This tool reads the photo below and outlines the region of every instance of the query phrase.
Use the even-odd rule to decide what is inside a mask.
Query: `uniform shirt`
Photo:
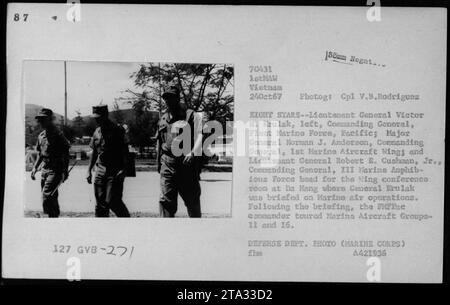
[[[64,136],[61,131],[55,128],[51,128],[53,129],[44,130],[39,134],[37,142],[36,149],[40,155],[43,159],[43,168],[49,169],[62,170],[65,164],[65,158],[68,156],[69,152],[70,145],[68,141]]]
[[[100,169],[117,170],[123,169],[124,165],[124,153],[126,153],[128,149],[125,139],[125,132],[123,128],[110,121],[103,127],[99,127],[95,130],[90,143],[90,147],[97,152],[98,156],[96,162],[96,164]]]
[[[189,146],[189,151],[191,151],[194,144],[195,136],[197,134],[201,134],[202,130],[202,119],[200,114],[195,112],[191,110],[187,110],[186,114],[182,116],[178,116],[174,117],[169,113],[165,113],[161,118],[158,125],[157,137],[160,142],[162,153],[172,154],[172,146],[178,147],[182,147],[186,144]],[[183,128],[187,127],[187,124],[190,124],[192,129],[191,132],[191,143],[182,143],[184,145],[180,146],[182,137],[178,137],[181,133]]]

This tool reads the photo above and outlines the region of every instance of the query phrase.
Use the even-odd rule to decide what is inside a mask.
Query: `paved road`
[[[124,201],[131,212],[158,213],[159,209],[158,205],[159,191],[159,174],[155,172],[137,172],[137,176],[126,178],[124,188]],[[231,213],[231,182],[232,174],[228,172],[206,172],[201,174],[202,181],[201,182],[202,193],[201,197],[202,211],[205,215],[224,216]],[[68,180],[60,188],[59,202],[62,212],[93,212],[95,205],[95,199],[93,191],[93,186],[88,184],[85,181],[86,166],[76,166],[72,171]],[[25,199],[25,211],[42,211],[40,188],[40,174],[36,175],[36,180],[32,181],[30,177],[30,172],[26,172]],[[181,198],[179,196],[178,211],[177,215],[182,216],[187,215],[186,209]]]

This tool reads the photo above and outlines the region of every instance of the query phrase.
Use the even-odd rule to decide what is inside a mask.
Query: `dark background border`
[[[176,301],[176,293],[184,289],[220,292],[220,289],[273,289],[273,301],[289,298],[297,304],[306,303],[305,295],[314,296],[315,301],[331,298],[335,301],[359,300],[362,304],[370,299],[374,299],[384,303],[390,299],[385,293],[386,291],[395,293],[402,296],[403,302],[410,297],[414,297],[424,290],[418,288],[436,288],[436,286],[447,286],[449,282],[449,265],[450,261],[449,244],[449,207],[445,203],[444,212],[444,252],[443,285],[437,284],[422,285],[418,284],[348,283],[311,283],[303,282],[299,283],[285,282],[234,282],[212,281],[116,281],[84,280],[80,282],[69,282],[65,280],[10,279],[0,278],[0,285],[59,285],[81,286],[90,285],[98,286],[103,285],[152,285],[148,295],[152,298],[143,301],[144,304],[161,297],[166,300]],[[119,1],[81,1],[81,3],[142,4],[198,4],[243,5],[284,5],[323,6],[360,6],[367,7],[367,1],[325,1],[321,0],[297,1],[269,1],[265,0],[257,1],[211,1],[131,1],[127,2]],[[10,1],[1,3],[0,25],[4,44],[2,51],[1,72],[3,76],[0,89],[1,94],[0,109],[0,140],[2,144],[0,150],[0,184],[4,185],[5,174],[4,170],[5,158],[5,132],[7,108],[6,87],[6,8],[7,2],[29,3],[33,1]],[[381,0],[381,7],[447,7],[447,1],[430,0],[432,1],[406,0],[391,1]],[[3,212],[3,205],[4,187],[0,187],[0,207]],[[353,291],[367,295],[362,299],[356,298]],[[448,182],[446,177],[445,182],[445,202],[448,196],[447,190]],[[433,289],[431,295],[427,293],[428,297],[434,298],[437,289]],[[49,3],[66,3],[66,1],[42,1]],[[445,174],[448,175],[448,167],[445,163]],[[45,301],[48,297],[44,294],[41,298]],[[224,302],[243,303],[236,301],[222,301]],[[420,268],[420,266],[411,266],[411,268]],[[447,142],[445,146],[447,152],[448,148]],[[447,117],[446,119],[446,132],[447,130]],[[109,292],[114,296],[114,291]],[[248,300],[247,303],[255,303]],[[190,303],[186,301],[182,303]]]

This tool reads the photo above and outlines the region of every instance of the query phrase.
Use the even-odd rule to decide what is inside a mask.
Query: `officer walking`
[[[201,124],[201,117],[191,109],[186,109],[185,105],[180,103],[180,92],[177,86],[170,86],[162,95],[167,107],[167,111],[161,118],[158,124],[157,139],[157,150],[158,154],[157,161],[158,171],[160,174],[160,181],[161,193],[159,202],[160,206],[160,217],[174,217],[177,210],[177,199],[179,193],[184,202],[190,217],[201,217],[199,171],[198,161],[201,156],[202,143]],[[184,127],[188,127],[190,131],[188,141],[183,141],[180,135]],[[182,153],[178,148],[182,147]]]
[[[87,175],[87,183],[92,184],[92,171],[95,164],[94,190],[96,201],[95,213],[96,217],[109,217],[110,208],[115,213],[117,217],[130,217],[129,211],[122,200],[124,179],[125,179],[128,148],[125,138],[125,133],[123,128],[113,123],[108,117],[108,110],[107,105],[93,106],[93,115],[98,126],[92,137],[90,145],[92,149]]]
[[[69,151],[70,145],[68,141],[54,123],[54,115],[51,109],[42,108],[35,118],[43,129],[38,138],[36,148],[38,152],[38,156],[32,170],[31,175],[32,180],[35,180],[35,175],[42,163],[41,182],[41,187],[43,203],[43,211],[51,218],[57,218],[60,214],[60,210],[58,200],[58,186],[68,178]]]

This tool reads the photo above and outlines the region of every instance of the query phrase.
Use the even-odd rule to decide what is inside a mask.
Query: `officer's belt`
[[[163,149],[161,151],[163,156],[164,155],[165,155],[175,159],[184,157],[183,155],[179,156],[172,155],[174,154],[170,151]]]
[[[43,158],[43,166],[41,167],[45,168],[62,169],[64,164],[63,159],[56,159],[51,160],[50,158]]]
[[[44,162],[60,162],[64,161],[64,158],[61,156],[43,156],[42,159]]]

